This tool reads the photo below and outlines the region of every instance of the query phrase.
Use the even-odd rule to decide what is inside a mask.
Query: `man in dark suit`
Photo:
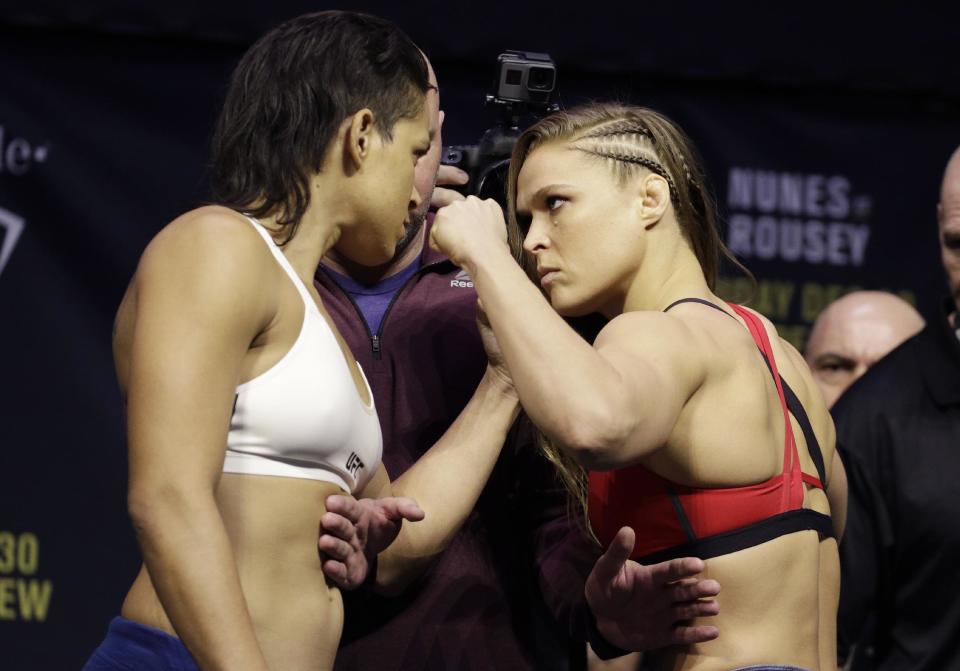
[[[960,497],[956,496],[960,472],[960,348],[957,313],[960,302],[960,148],[950,158],[943,179],[938,214],[941,254],[951,293],[937,315],[928,316],[926,327],[876,364],[841,397],[833,409],[839,446],[848,472],[850,497],[846,532],[841,546],[842,584],[839,624],[841,652],[855,644],[853,669],[920,670],[960,669]]]

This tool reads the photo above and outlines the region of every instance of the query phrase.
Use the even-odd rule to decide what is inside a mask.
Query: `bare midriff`
[[[720,605],[720,615],[695,621],[694,624],[714,625],[720,628],[720,636],[715,640],[686,647],[683,651],[667,650],[651,657],[657,661],[656,668],[674,671],[724,671],[757,665],[789,665],[812,671],[836,669],[836,633],[835,618],[839,588],[839,561],[836,541],[832,538],[821,539],[816,531],[804,531],[783,536],[754,547],[707,560],[704,577],[719,580],[722,590],[717,599]],[[822,512],[828,507],[823,491],[813,490],[806,493],[806,506]]]
[[[323,671],[331,668],[342,629],[343,609],[340,591],[325,580],[317,548],[319,521],[325,510],[326,496],[343,492],[335,485],[321,481],[284,477],[223,474],[216,492],[217,504],[231,542],[243,593],[259,644],[270,668],[291,671]],[[121,613],[126,618],[177,635],[158,598],[145,567],[142,567],[124,602]]]

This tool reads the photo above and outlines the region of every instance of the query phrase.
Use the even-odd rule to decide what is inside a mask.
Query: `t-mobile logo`
[[[0,229],[2,229],[2,243],[0,243],[0,273],[1,275],[6,265],[14,250],[16,244],[25,227],[25,220],[12,212],[11,212],[0,207]]]

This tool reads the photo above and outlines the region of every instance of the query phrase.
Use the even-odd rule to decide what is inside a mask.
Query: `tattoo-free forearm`
[[[438,441],[409,469],[392,484],[392,495],[410,497],[416,500],[425,513],[425,519],[414,524],[405,524],[396,541],[380,554],[377,572],[377,584],[380,589],[390,592],[398,590],[419,574],[447,545],[473,509],[495,465],[508,432],[519,411],[519,403],[513,390],[489,366],[476,391],[458,417]]]
[[[490,320],[525,411],[539,428],[563,446],[571,448],[575,457],[579,451],[589,452],[621,438],[628,427],[622,426],[622,418],[627,416],[622,380],[613,366],[575,332],[553,309],[504,248],[484,255],[479,263],[467,261],[466,265]]]

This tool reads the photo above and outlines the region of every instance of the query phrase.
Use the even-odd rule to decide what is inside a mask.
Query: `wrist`
[[[478,277],[489,270],[505,262],[513,262],[509,248],[502,240],[486,240],[481,244],[469,248],[460,260],[460,265],[476,283]]]
[[[490,392],[503,397],[508,401],[512,403],[519,404],[519,398],[512,380],[509,376],[498,367],[488,362],[481,382]]]
[[[591,609],[588,604],[587,609],[587,640],[596,655],[602,660],[609,660],[629,654],[629,651],[621,648],[610,641],[608,637],[612,635],[612,630],[596,619]]]

